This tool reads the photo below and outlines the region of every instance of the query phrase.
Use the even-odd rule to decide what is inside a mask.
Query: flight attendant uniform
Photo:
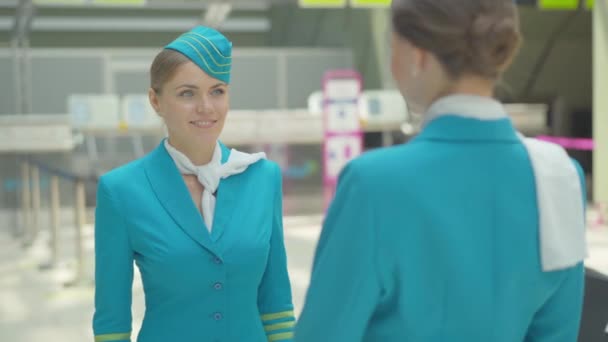
[[[275,163],[262,159],[250,165],[244,172],[222,179],[216,192],[217,200],[211,233],[191,199],[190,194],[174,161],[162,143],[149,155],[101,176],[97,198],[95,237],[96,241],[96,289],[94,325],[96,341],[131,341],[131,299],[134,262],[139,269],[144,287],[146,312],[137,342],[192,341],[290,341],[294,322],[293,308],[283,238],[280,170]],[[233,152],[221,144],[222,163],[226,163]]]
[[[586,255],[583,180],[582,170],[558,146],[524,138],[518,134],[500,103],[488,98],[462,95],[444,97],[433,104],[426,116],[427,120],[419,136],[404,145],[368,152],[346,166],[340,177],[336,196],[327,214],[315,256],[311,281],[303,311],[296,328],[296,341],[443,342],[447,341],[488,342],[538,341],[571,342],[577,339],[583,292],[583,260]]]

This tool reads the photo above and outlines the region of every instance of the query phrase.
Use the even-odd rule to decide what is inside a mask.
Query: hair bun
[[[429,51],[435,55],[451,78],[457,78],[466,74],[495,79],[507,68],[516,54],[520,43],[519,18],[517,6],[513,0],[392,0],[392,19],[394,31],[417,47]]]
[[[495,76],[501,72],[508,66],[512,58],[520,43],[519,25],[514,17],[506,17],[498,18],[487,15],[479,15],[473,22],[469,31],[470,53],[473,60],[478,61],[475,66],[482,75]]]

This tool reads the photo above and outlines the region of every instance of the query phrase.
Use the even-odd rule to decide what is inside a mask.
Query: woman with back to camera
[[[586,256],[583,182],[581,168],[558,146],[523,137],[516,131],[502,104],[492,98],[495,83],[512,61],[520,43],[517,8],[511,0],[393,0],[392,5],[392,74],[408,105],[425,117],[421,133],[408,144],[366,153],[346,166],[340,177],[336,196],[327,214],[315,257],[311,281],[303,311],[296,329],[296,342],[338,341],[495,342],[535,341],[548,342],[573,342],[577,340],[583,295],[583,260]]]
[[[264,159],[264,154],[247,154],[229,149],[218,141],[228,110],[232,44],[219,31],[204,27],[196,27],[169,44],[156,56],[151,67],[150,102],[166,124],[168,135],[155,150],[143,158],[116,169],[101,177],[99,182],[95,223],[96,273],[95,309],[93,324],[96,341],[131,341],[131,292],[134,261],[140,270],[145,294],[146,312],[137,342],[196,341],[292,341],[294,317],[283,239],[281,174],[277,164]]]

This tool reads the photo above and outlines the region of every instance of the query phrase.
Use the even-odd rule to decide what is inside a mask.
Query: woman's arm
[[[374,229],[373,209],[369,199],[369,193],[363,190],[363,185],[352,163],[346,166],[339,179],[336,195],[328,211],[315,255],[311,281],[308,291],[305,305],[296,330],[296,342],[336,341],[361,341],[364,337],[368,323],[381,297],[382,289],[378,274],[378,266],[376,251],[377,238]]]
[[[258,307],[269,341],[292,341],[295,322],[292,300],[291,287],[287,269],[287,261],[284,243],[283,226],[282,197],[282,180],[280,168],[274,164],[275,174],[275,192],[273,202],[272,233],[270,241],[270,251],[266,268],[263,278],[258,291]]]
[[[131,314],[133,269],[133,255],[124,218],[116,199],[111,193],[111,189],[107,185],[103,176],[99,182],[97,193],[97,203],[95,215],[95,311],[93,319],[93,328],[95,336],[95,341],[130,342],[132,318]]]

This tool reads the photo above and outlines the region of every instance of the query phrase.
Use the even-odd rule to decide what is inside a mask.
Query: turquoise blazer
[[[304,308],[296,329],[296,342],[362,342],[513,342],[517,341],[576,342],[581,312],[584,276],[582,264],[564,270],[546,273],[541,270],[539,246],[539,229],[534,174],[526,151],[509,119],[485,121],[449,115],[432,120],[417,137],[407,144],[366,153],[346,166],[340,178],[336,196],[328,212],[315,256],[312,277]]]
[[[146,312],[137,342],[194,341],[292,341],[294,316],[283,237],[281,176],[279,167],[271,161],[263,160],[251,165],[245,172],[221,180],[218,190],[213,230],[209,233],[174,162],[161,142],[149,155],[111,171],[99,179],[95,224],[95,309],[93,327],[96,341],[130,341],[133,268],[135,263],[140,270],[145,296]],[[231,151],[222,145],[223,163]]]

